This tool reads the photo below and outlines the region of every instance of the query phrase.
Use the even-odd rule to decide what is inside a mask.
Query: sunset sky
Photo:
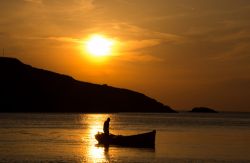
[[[250,0],[245,0],[0,0],[0,48],[5,48],[5,55],[9,57],[15,57],[27,64],[37,67],[69,75],[79,80],[100,84],[106,84],[118,87],[126,88],[144,93],[177,110],[189,110],[196,106],[206,106],[221,111],[250,111]],[[109,54],[104,56],[93,56],[87,47],[91,38],[96,35],[110,41],[106,43],[110,48]]]

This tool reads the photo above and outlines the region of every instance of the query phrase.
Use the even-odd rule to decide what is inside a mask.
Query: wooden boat
[[[134,147],[153,148],[155,147],[155,140],[156,130],[153,130],[153,131],[145,133],[135,135],[125,136],[121,135],[117,135],[109,134],[111,135],[106,135],[103,133],[98,132],[95,136],[95,137],[99,144],[104,145],[114,145],[123,146]]]

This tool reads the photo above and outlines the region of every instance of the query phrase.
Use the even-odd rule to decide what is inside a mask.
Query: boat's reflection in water
[[[136,131],[124,130],[119,130],[119,123],[120,123],[116,116],[111,114],[86,114],[82,116],[82,121],[85,126],[87,130],[87,136],[86,134],[87,140],[86,144],[87,146],[87,152],[88,158],[87,162],[111,162],[111,158],[113,160],[119,160],[120,157],[127,157],[136,155],[140,156],[140,152],[144,151],[145,152],[149,154],[150,153],[154,153],[154,149],[133,148],[114,146],[108,146],[98,145],[98,143],[96,139],[95,140],[95,135],[99,132],[103,132],[103,124],[105,120],[109,117],[111,118],[110,126],[111,128],[111,132],[114,131],[119,132],[122,134],[130,134]]]

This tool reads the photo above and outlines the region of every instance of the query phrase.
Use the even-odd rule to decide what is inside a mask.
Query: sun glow
[[[93,35],[87,40],[85,45],[86,47],[86,51],[91,55],[97,57],[101,57],[111,55],[112,51],[112,48],[114,44],[114,41],[101,35]]]

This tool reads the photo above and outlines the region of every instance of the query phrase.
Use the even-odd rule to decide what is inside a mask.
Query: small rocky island
[[[210,108],[206,107],[197,107],[193,108],[190,112],[195,113],[218,113],[218,112]]]
[[[0,112],[70,112],[93,113],[122,112],[165,112],[172,113],[177,112],[168,106],[161,103],[156,100],[141,93],[122,88],[116,88],[105,84],[103,85],[80,81],[76,80],[69,76],[37,68],[24,64],[19,60],[14,58],[0,57],[0,108]]]

